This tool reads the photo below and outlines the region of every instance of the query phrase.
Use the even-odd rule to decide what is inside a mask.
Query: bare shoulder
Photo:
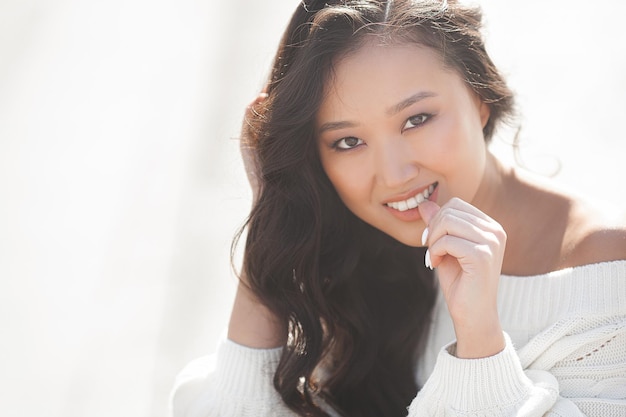
[[[592,205],[576,200],[572,206],[568,230],[564,240],[563,252],[565,262],[571,266],[576,266],[618,260],[626,260],[626,211],[618,209],[608,204]]]

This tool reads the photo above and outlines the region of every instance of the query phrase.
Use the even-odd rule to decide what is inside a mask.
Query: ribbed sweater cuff
[[[532,387],[532,383],[524,373],[509,336],[505,333],[506,346],[503,351],[491,357],[476,359],[459,359],[451,354],[454,350],[455,344],[449,345],[440,352],[434,371],[425,387],[430,395],[444,402],[450,407],[457,410],[464,410],[469,412],[489,409],[495,406],[509,406],[518,402],[525,396]]]
[[[282,348],[266,349],[255,349],[240,345],[225,338],[218,347],[215,374],[215,380],[220,382],[218,389],[222,394],[239,398],[264,398],[273,397],[277,395],[273,385],[273,377],[282,352]]]

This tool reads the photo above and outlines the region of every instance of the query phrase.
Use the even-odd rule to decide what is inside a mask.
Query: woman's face
[[[337,63],[316,120],[317,134],[322,165],[343,202],[358,217],[401,242],[411,246],[420,246],[424,224],[416,206],[425,198],[443,204],[454,196],[471,203],[481,183],[485,170],[487,152],[482,130],[489,117],[489,110],[466,85],[456,72],[444,68],[440,56],[431,49],[414,45],[383,46],[367,42],[362,48]]]

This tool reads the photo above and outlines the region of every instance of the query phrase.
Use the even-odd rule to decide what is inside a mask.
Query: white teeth
[[[424,201],[428,199],[435,189],[435,185],[430,185],[427,189],[413,197],[406,199],[408,200],[387,203],[386,205],[401,212],[411,209],[415,208]]]

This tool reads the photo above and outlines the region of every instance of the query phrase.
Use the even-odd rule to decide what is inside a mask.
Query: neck
[[[568,216],[570,200],[537,178],[519,173],[513,168],[504,164],[488,152],[484,176],[472,204],[499,223],[507,233],[507,242],[503,265],[503,273],[510,275],[530,275],[546,272],[558,267],[563,238]]]
[[[474,198],[471,203],[476,207],[492,218],[497,221],[506,229],[508,219],[513,217],[516,211],[514,206],[516,191],[521,184],[513,169],[505,165],[488,151],[483,178]]]
[[[503,273],[515,275],[527,272],[526,263],[522,260],[526,250],[525,244],[529,240],[523,226],[533,222],[528,217],[527,203],[530,197],[527,185],[517,174],[513,168],[504,164],[488,152],[484,176],[472,204],[499,223],[507,233],[507,244],[503,264]]]

